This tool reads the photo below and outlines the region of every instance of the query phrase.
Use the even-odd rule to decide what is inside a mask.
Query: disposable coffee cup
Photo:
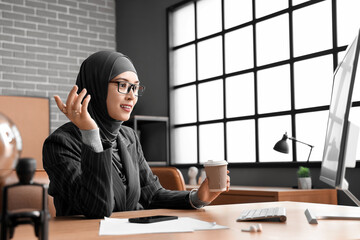
[[[225,191],[227,186],[227,167],[228,163],[224,160],[216,161],[210,160],[203,164],[204,165],[206,173],[209,183],[209,188],[210,192],[212,192]]]

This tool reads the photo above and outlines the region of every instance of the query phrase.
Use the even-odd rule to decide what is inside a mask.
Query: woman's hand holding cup
[[[211,202],[218,197],[221,193],[225,191],[229,191],[230,183],[230,178],[228,175],[229,171],[227,169],[227,162],[223,160],[224,161],[212,161],[210,160],[204,164],[207,177],[206,178],[201,185],[198,191],[198,195],[199,199],[205,202]]]

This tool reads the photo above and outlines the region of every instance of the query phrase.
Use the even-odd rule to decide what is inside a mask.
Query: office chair
[[[172,190],[177,190],[182,191],[186,190],[186,188],[183,176],[181,172],[177,168],[173,167],[151,167],[151,169],[154,175],[156,175],[159,179],[160,183],[165,189]]]

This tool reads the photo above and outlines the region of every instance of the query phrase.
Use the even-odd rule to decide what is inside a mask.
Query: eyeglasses
[[[122,94],[128,94],[130,91],[132,89],[135,96],[137,97],[142,95],[146,87],[138,84],[132,84],[126,81],[110,81],[110,83],[114,83],[118,84],[118,92]]]

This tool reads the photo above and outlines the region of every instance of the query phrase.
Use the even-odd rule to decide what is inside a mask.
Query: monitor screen
[[[344,178],[346,163],[347,146],[349,122],[348,119],[349,113],[351,106],[352,93],[356,75],[356,71],[359,53],[359,36],[357,36],[353,42],[348,47],[344,58],[335,71],[333,77],[333,85],[328,119],[325,143],[320,176],[320,180],[336,188],[341,188]],[[354,145],[354,142],[349,142],[348,144]]]

